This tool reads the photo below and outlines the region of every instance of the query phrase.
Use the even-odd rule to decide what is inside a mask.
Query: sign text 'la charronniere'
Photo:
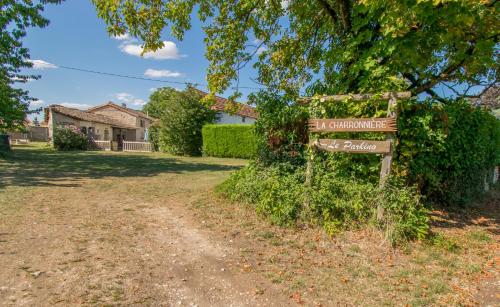
[[[397,131],[396,124],[396,120],[393,118],[371,118],[367,119],[313,119],[309,120],[309,130],[312,132],[361,132],[368,131],[391,132]]]

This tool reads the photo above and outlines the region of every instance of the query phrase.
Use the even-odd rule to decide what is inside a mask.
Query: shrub
[[[205,125],[202,130],[203,142],[203,153],[208,156],[239,158],[252,158],[256,156],[257,150],[257,146],[254,125],[249,125],[233,124],[217,125],[211,124],[213,125]]]
[[[303,176],[303,171],[291,172],[282,166],[263,168],[253,163],[237,172],[233,173],[228,180],[218,187],[218,191],[223,194],[231,200],[254,204],[257,212],[267,217],[274,223],[280,225],[292,225],[297,218],[303,204],[304,195]]]
[[[178,91],[172,88],[163,88],[159,89],[152,94],[148,103],[144,108],[150,115],[159,119],[152,129],[151,138],[152,143],[159,148],[160,151],[167,152],[178,155],[187,155],[194,156],[201,155],[202,149],[202,129],[203,125],[215,122],[215,112],[201,103],[202,94],[192,87],[188,87],[185,91]]]
[[[371,183],[344,177],[340,175],[333,169],[325,169],[323,165],[314,167],[313,176],[310,187],[305,185],[305,169],[284,163],[271,166],[263,166],[252,162],[250,165],[231,175],[229,179],[218,187],[218,191],[233,201],[239,201],[254,204],[257,212],[269,218],[273,223],[281,225],[292,225],[298,222],[308,222],[322,226],[326,232],[332,235],[344,229],[353,229],[369,224],[373,224],[385,231],[387,239],[394,244],[399,244],[408,240],[417,239],[423,239],[428,233],[428,211],[421,202],[419,195],[414,188],[405,187],[400,184],[391,183],[385,188],[380,188],[376,185]],[[377,207],[383,208],[384,213],[381,220],[377,216]]]
[[[298,165],[304,165],[306,160],[304,150],[308,141],[307,125],[308,115],[307,108],[293,103],[293,99],[289,97],[270,92],[263,91],[248,97],[257,107],[259,114],[259,119],[255,125],[258,148],[258,161],[266,165],[283,162]]]
[[[500,161],[500,122],[486,110],[474,107],[465,101],[451,101],[446,105],[434,103],[429,101],[422,103],[409,101],[401,103],[398,137],[399,141],[396,151],[395,166],[397,174],[410,185],[416,184],[421,192],[434,202],[452,205],[463,205],[472,201],[484,192],[485,179],[491,180],[492,170]]]
[[[55,149],[62,151],[79,150],[86,150],[88,146],[88,141],[86,136],[82,133],[75,127],[65,126],[67,127],[59,127],[55,129],[53,137],[53,142]]]
[[[388,182],[385,187],[378,187],[375,199],[375,206],[383,209],[383,214],[380,219],[374,220],[381,229],[385,230],[386,238],[394,244],[398,244],[415,239],[423,240],[429,235],[429,212],[422,203],[420,195],[415,187],[408,187],[403,185],[400,181],[396,183],[394,181]]]

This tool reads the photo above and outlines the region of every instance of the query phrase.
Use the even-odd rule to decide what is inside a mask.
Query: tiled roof
[[[60,105],[50,105],[49,108],[53,111],[67,116],[73,118],[84,121],[101,123],[110,125],[114,127],[122,128],[135,129],[136,127],[124,124],[114,119],[104,115],[92,113],[72,108],[65,107]]]
[[[226,108],[229,104],[235,104],[235,114],[255,119],[257,119],[259,116],[258,112],[252,107],[248,105],[242,103],[236,102],[232,102],[224,97],[215,96],[215,103],[211,107],[212,110],[229,112]],[[203,95],[209,95],[205,92],[197,89],[195,89]],[[232,110],[232,106],[227,107]]]
[[[110,106],[127,113],[134,116],[141,117],[151,120],[155,120],[154,119],[150,117],[142,111],[136,110],[119,105],[110,101],[104,104],[93,107],[88,109],[89,113],[107,106]]]

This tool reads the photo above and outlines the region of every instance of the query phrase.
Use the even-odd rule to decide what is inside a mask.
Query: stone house
[[[51,105],[45,109],[45,118],[48,128],[48,137],[50,141],[53,137],[54,129],[61,126],[70,125],[77,127],[83,133],[87,135],[91,139],[98,141],[115,141],[119,143],[123,141],[130,141],[143,142],[147,141],[147,132],[153,121],[153,119],[143,112],[118,105],[112,102],[94,107],[88,110],[82,110],[66,107],[59,105]]]

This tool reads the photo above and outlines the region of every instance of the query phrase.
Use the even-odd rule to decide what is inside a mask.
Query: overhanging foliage
[[[99,16],[107,22],[109,32],[115,35],[127,32],[144,40],[145,51],[159,49],[162,45],[161,33],[166,27],[179,40],[192,25],[193,10],[197,9],[199,18],[205,23],[206,43],[206,55],[209,61],[208,80],[211,92],[223,92],[238,78],[238,71],[251,61],[259,72],[258,81],[264,85],[296,95],[299,90],[310,84],[309,94],[326,94],[409,90],[415,95],[426,93],[437,99],[444,98],[433,89],[438,85],[448,85],[460,95],[468,95],[463,91],[471,86],[496,83],[498,75],[499,28],[498,17],[499,2],[492,0],[478,1],[464,0],[450,1],[446,0],[396,1],[310,0],[271,1],[249,0],[235,1],[221,0],[145,0],[139,1],[117,0],[93,0]]]

